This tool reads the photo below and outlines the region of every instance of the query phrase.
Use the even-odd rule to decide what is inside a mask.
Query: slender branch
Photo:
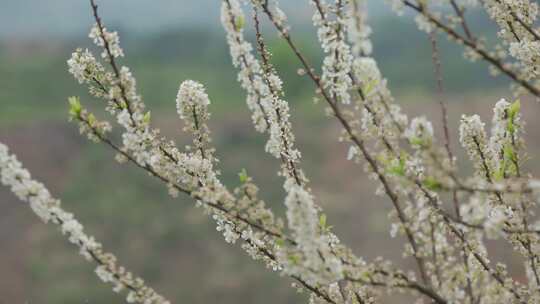
[[[403,0],[404,5],[423,15],[438,28],[447,33],[450,37],[472,49],[476,53],[504,74],[505,74],[511,79],[523,87],[536,97],[540,97],[540,89],[517,75],[514,71],[509,68],[501,61],[490,54],[479,46],[476,41],[473,41],[461,35],[447,25],[446,25],[419,5],[413,3],[407,0]]]
[[[466,36],[469,40],[474,41],[475,39],[472,34],[465,18],[464,13],[464,9],[459,7],[459,6],[456,1],[457,0],[450,0],[450,3],[456,14],[460,20],[461,25],[464,32]]]
[[[111,140],[93,128],[87,119],[79,115],[78,120],[85,123],[92,130],[94,135],[101,141],[123,156],[136,166],[146,171],[151,175],[172,186],[178,191],[188,195],[210,207],[225,213],[229,216],[273,237],[283,239],[295,245],[295,241],[279,232],[270,230],[256,223],[251,222],[250,220],[238,214],[233,213],[221,205],[219,201],[217,203],[205,201],[200,195],[170,180],[157,172],[149,165],[140,163],[128,153],[123,150]]]
[[[257,46],[257,50],[261,57],[263,70],[263,78],[270,91],[272,96],[272,100],[275,104],[275,99],[278,98],[279,94],[274,87],[269,78],[272,68],[270,61],[269,54],[265,45],[265,43],[261,33],[260,22],[258,16],[257,8],[253,6],[253,16],[256,33]],[[281,158],[282,162],[286,165],[295,181],[297,185],[302,186],[303,183],[300,177],[299,169],[296,166],[295,162],[290,159],[289,155],[282,155]],[[286,136],[287,132],[283,123],[283,118],[279,107],[275,106],[275,113],[281,129],[281,140],[284,146],[284,150],[290,152],[291,144]]]
[[[113,70],[115,76],[119,84],[117,84],[121,91],[121,95],[126,104],[126,107],[129,113],[132,124],[135,125],[133,118],[133,110],[127,97],[126,89],[120,80],[121,78],[120,70],[117,65],[115,57],[112,53],[110,45],[108,40],[105,36],[105,30],[101,18],[98,13],[98,6],[95,2],[95,0],[90,0],[90,2],[94,18],[98,27],[100,36],[103,41],[103,46],[106,52],[109,63]]]
[[[441,111],[441,115],[443,124],[444,136],[444,143],[447,156],[450,161],[454,160],[453,152],[452,152],[450,144],[450,137],[448,123],[448,117],[446,104],[444,98],[443,81],[442,76],[440,55],[437,42],[437,38],[435,32],[431,32],[429,36],[432,49],[432,59],[434,70],[436,80],[439,104]],[[456,4],[455,0],[451,0],[451,3],[459,17],[464,31],[468,38],[472,40],[472,36],[467,25],[462,11]],[[457,190],[452,190],[452,199],[456,216],[458,222],[463,222],[461,218],[460,209],[458,199]],[[467,274],[470,273],[469,263],[466,254],[466,249],[463,244],[461,247],[461,255],[464,268]],[[466,280],[467,282],[466,291],[471,303],[472,304],[474,300],[474,296],[471,279],[468,274]]]

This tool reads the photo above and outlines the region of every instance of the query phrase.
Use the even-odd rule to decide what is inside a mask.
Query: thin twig
[[[519,84],[536,97],[540,97],[540,90],[535,85],[530,83],[526,80],[519,77],[517,73],[508,67],[500,60],[490,54],[479,46],[476,41],[473,41],[461,35],[449,26],[445,24],[420,6],[407,0],[403,0],[404,5],[416,11],[425,17],[438,28],[447,33],[448,36],[465,45],[470,48],[481,57],[515,82]]]

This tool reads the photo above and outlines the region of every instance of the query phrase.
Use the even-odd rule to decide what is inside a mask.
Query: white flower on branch
[[[327,284],[338,281],[343,277],[341,261],[332,254],[328,236],[325,236],[325,222],[318,217],[317,210],[312,197],[307,191],[298,186],[292,186],[289,190],[285,203],[287,210],[287,218],[289,227],[294,231],[295,241],[298,243],[299,253],[289,252],[285,264],[284,272],[296,274],[306,278],[315,284]]]
[[[343,11],[344,7],[338,3],[334,6],[328,4],[323,0],[312,0],[311,3],[314,8],[313,23],[317,28],[318,37],[322,48],[326,54],[322,67],[322,83],[331,95],[344,104],[350,104],[350,95],[349,90],[351,86],[351,80],[349,74],[353,58],[350,47],[346,42],[345,32],[343,29],[348,26],[345,14]],[[328,18],[333,9],[338,13],[335,20],[330,21]]]
[[[459,130],[460,136],[459,138],[462,145],[465,149],[475,168],[480,176],[490,176],[493,167],[492,156],[488,147],[487,136],[484,128],[485,124],[483,123],[478,115],[467,116],[463,115],[461,119]]]
[[[109,32],[105,27],[101,27],[97,24],[95,24],[90,31],[89,36],[97,46],[105,48],[104,49],[101,55],[103,59],[108,59],[108,51],[114,57],[123,57],[124,55],[123,51],[119,43],[119,36],[117,32]]]

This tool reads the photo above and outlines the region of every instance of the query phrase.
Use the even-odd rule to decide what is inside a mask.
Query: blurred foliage
[[[186,79],[194,79],[204,83],[215,104],[214,111],[226,110],[232,105],[237,106],[243,102],[243,95],[236,81],[235,71],[231,64],[224,36],[219,32],[191,29],[193,30],[161,32],[153,35],[120,33],[127,56],[122,62],[131,67],[137,77],[140,89],[147,103],[155,108],[172,107],[179,83]],[[85,95],[83,88],[76,83],[67,72],[66,61],[76,46],[91,48],[91,41],[77,38],[69,41],[0,41],[0,69],[3,73],[0,89],[0,100],[4,100],[0,114],[0,124],[16,122],[21,119],[54,119],[62,116],[66,95]],[[411,20],[404,18],[385,18],[373,23],[375,56],[396,95],[402,90],[431,91],[434,86],[431,61],[431,47],[426,34],[415,30]],[[487,67],[483,64],[473,64],[463,60],[462,49],[440,37],[444,68],[445,83],[449,92],[460,92],[500,86],[504,79],[495,80],[487,75]],[[311,96],[313,91],[312,83],[296,74],[299,64],[285,43],[277,38],[273,31],[266,34],[273,55],[272,59],[284,81],[288,100],[294,104]],[[297,33],[293,32],[302,50],[316,67],[321,61],[321,54],[313,32],[302,27]],[[475,26],[482,29],[487,28],[488,23],[481,23]]]

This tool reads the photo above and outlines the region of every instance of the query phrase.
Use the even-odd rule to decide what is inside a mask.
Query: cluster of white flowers
[[[482,176],[488,176],[490,179],[490,173],[493,166],[491,162],[491,156],[487,155],[489,153],[487,136],[485,130],[485,125],[477,114],[470,116],[462,115],[459,131],[460,136],[459,138],[462,145],[466,150],[478,173]]]
[[[516,152],[522,145],[522,141],[519,134],[523,132],[520,110],[520,100],[513,103],[509,103],[503,98],[495,104],[492,122],[492,127],[489,145],[492,154],[495,159],[494,163],[495,167],[495,172],[499,172],[501,177],[518,174],[514,171],[519,168],[515,166],[518,161]],[[513,170],[508,169],[513,168]]]
[[[295,275],[304,275],[308,282],[317,285],[326,285],[338,281],[343,278],[342,267],[341,262],[332,253],[328,238],[325,234],[324,230],[325,228],[317,215],[317,210],[312,198],[311,194],[299,186],[292,186],[289,191],[285,203],[287,210],[288,227],[294,232],[295,241],[297,241],[299,252],[294,251],[285,253],[281,251],[281,255],[286,254],[282,263],[286,266],[283,272]]]
[[[238,78],[247,94],[247,106],[252,110],[253,120],[256,129],[262,132],[268,132],[269,138],[265,148],[267,152],[277,158],[284,158],[286,162],[283,169],[283,175],[291,177],[295,175],[301,179],[303,174],[295,168],[295,163],[300,159],[300,152],[294,148],[294,138],[289,120],[289,107],[287,102],[281,98],[282,92],[282,81],[273,71],[273,69],[268,62],[263,62],[263,67],[251,52],[253,48],[251,44],[244,39],[243,28],[237,25],[240,20],[246,20],[238,0],[223,1],[221,16],[223,26],[227,33],[227,39],[234,65],[239,68]],[[278,22],[285,22],[283,15]],[[264,120],[264,128],[262,123]]]
[[[430,121],[427,120],[423,115],[422,117],[417,117],[412,119],[411,122],[410,127],[406,129],[404,133],[404,137],[408,139],[410,143],[414,146],[425,146],[429,147],[432,142],[434,134],[433,127]]]
[[[353,58],[350,47],[346,42],[346,38],[344,28],[349,27],[351,16],[347,16],[343,10],[345,5],[340,2],[336,2],[335,5],[331,5],[322,0],[312,0],[311,2],[314,8],[313,23],[318,29],[318,36],[321,46],[326,54],[322,66],[322,84],[333,98],[344,104],[349,104],[351,99],[350,92],[351,85],[350,70]],[[332,11],[336,16],[334,21],[329,19]],[[364,37],[369,34],[369,30],[362,33]],[[355,36],[350,37],[355,39]]]
[[[510,55],[520,62],[520,72],[522,76],[527,79],[535,79],[539,77],[540,59],[540,54],[538,50],[540,43],[540,36],[535,26],[538,14],[538,4],[533,1],[525,0],[489,0],[483,1],[483,5],[491,18],[498,24],[499,28],[498,34],[502,38],[502,42],[507,45]]]
[[[352,67],[353,83],[360,94],[357,103],[362,110],[361,117],[361,121],[362,133],[365,138],[371,138],[382,139],[383,144],[387,145],[390,144],[395,145],[395,141],[399,138],[401,131],[406,127],[408,118],[401,111],[400,106],[395,103],[391,93],[387,87],[387,80],[383,78],[374,58],[366,56],[359,56],[354,58]]]
[[[511,43],[509,47],[509,51],[510,55],[514,57],[522,63],[522,70],[526,77],[536,79],[540,74],[540,41],[521,41]]]
[[[119,36],[117,32],[110,32],[104,27],[103,27],[97,22],[92,28],[89,34],[89,36],[97,46],[103,47],[104,49],[101,55],[103,59],[109,60],[109,53],[115,58],[125,56],[119,42]]]
[[[371,54],[373,47],[370,39],[369,38],[372,32],[371,28],[367,23],[367,2],[363,0],[361,1],[351,1],[352,10],[351,8],[345,12],[348,23],[348,39],[352,44],[352,52],[354,56],[367,56]]]
[[[199,116],[205,114],[207,115],[207,108],[210,103],[208,96],[205,92],[203,85],[197,82],[191,80],[187,80],[181,84],[177,95],[176,104],[178,113],[181,119],[188,120],[192,120],[195,112]],[[201,117],[203,119],[207,121],[208,117]]]
[[[68,70],[80,84],[86,84],[89,86],[89,90],[92,95],[99,98],[104,98],[109,95],[108,87],[112,87],[113,80],[113,76],[111,73],[107,73],[102,64],[98,62],[91,52],[87,49],[83,50],[79,48],[74,52],[72,53],[71,57],[67,62],[68,66]],[[110,111],[114,112],[118,108],[117,104],[109,104]]]
[[[419,14],[414,19],[419,30],[429,33],[433,30],[432,24],[430,22],[428,18],[421,14]]]
[[[210,101],[202,84],[188,79],[181,84],[177,96],[176,103],[177,109],[180,119],[184,120],[186,124],[184,131],[188,132],[193,134],[194,147],[201,157],[209,162],[213,161],[212,152],[213,154],[213,149],[209,147],[211,141],[209,128],[206,123],[210,117],[208,110],[208,108]]]
[[[247,91],[247,96],[246,100],[248,107],[252,113],[252,120],[256,129],[260,132],[265,132],[269,127],[269,123],[266,118],[268,114],[264,105],[270,101],[263,99],[264,92],[259,91],[265,87],[264,81],[261,77],[261,68],[259,63],[251,53],[252,49],[252,45],[244,40],[243,35],[244,28],[246,20],[239,3],[237,0],[223,1],[221,9],[221,22],[227,33],[227,41],[229,45],[232,59],[234,66],[239,68],[238,80],[243,88]]]
[[[488,0],[483,2],[484,7],[492,19],[496,21],[500,28],[499,35],[504,39],[510,41],[514,41],[518,38],[531,35],[525,27],[528,26],[533,26],[538,16],[538,4],[533,1],[525,0]]]
[[[9,153],[7,146],[0,142],[0,180],[3,185],[10,187],[12,192],[21,200],[28,203],[37,216],[46,223],[51,222],[60,226],[62,234],[66,235],[71,243],[79,247],[80,254],[90,261],[95,261],[98,265],[95,272],[102,281],[113,285],[115,293],[124,289],[128,289],[127,298],[128,303],[161,304],[170,304],[167,300],[145,284],[143,280],[135,276],[117,263],[117,258],[112,254],[104,251],[101,244],[84,232],[83,227],[71,213],[65,211],[60,205],[60,201],[52,197],[49,192],[42,183],[35,181],[14,155]]]
[[[391,8],[395,13],[399,15],[403,15],[404,7],[404,2],[401,0],[385,0],[385,2],[389,4]]]
[[[330,253],[330,243],[329,236],[321,235],[318,223],[318,208],[315,204],[311,195],[305,187],[306,179],[302,171],[299,167],[300,155],[299,151],[294,148],[294,137],[289,119],[289,107],[287,102],[281,98],[283,94],[282,83],[269,61],[269,55],[266,50],[260,32],[258,32],[258,48],[262,62],[257,61],[250,52],[242,55],[240,61],[246,61],[242,58],[252,58],[253,64],[259,69],[249,71],[245,70],[246,66],[240,64],[240,70],[239,77],[246,73],[252,73],[249,82],[250,88],[245,88],[249,96],[249,92],[256,92],[259,96],[266,120],[269,126],[268,131],[269,139],[266,145],[266,151],[275,157],[282,160],[282,169],[281,173],[285,178],[284,187],[287,192],[287,197],[285,201],[289,226],[295,233],[296,247],[282,246],[277,253],[282,271],[287,274],[299,276],[308,283],[317,285],[321,284],[326,285],[339,279],[341,275],[341,263],[334,254]],[[244,16],[237,0],[225,0],[222,7],[222,20],[229,37],[237,37],[233,39],[228,39],[234,64],[234,55],[240,41],[251,49],[251,45],[244,40],[243,34],[238,28],[228,26],[232,20],[244,20]],[[287,28],[284,15],[273,20],[283,29]],[[251,81],[258,78],[262,79],[262,83]],[[260,7],[261,3],[254,1],[255,7]],[[280,12],[279,7],[275,7],[274,11]]]
[[[519,134],[523,133],[520,111],[520,100],[510,103],[503,99],[495,104],[491,135],[486,145],[485,133],[483,129],[483,125],[478,116],[468,122],[462,122],[462,143],[469,152],[470,159],[476,164],[476,169],[480,178],[480,182],[494,183],[503,180],[510,180],[521,177],[521,168],[520,150],[522,146],[522,140]],[[488,236],[493,237],[504,236],[526,260],[526,267],[534,276],[536,286],[540,285],[540,269],[536,262],[540,256],[536,249],[540,238],[535,234],[503,234],[508,229],[521,229],[526,232],[530,229],[527,218],[529,217],[532,203],[517,191],[517,195],[504,194],[505,187],[500,187],[491,195],[482,197],[485,201],[482,208],[476,207],[477,213],[485,213],[485,230]],[[539,296],[534,292],[535,297]]]
[[[80,84],[84,83],[98,76],[103,74],[104,70],[103,66],[97,62],[91,52],[87,49],[83,51],[82,49],[77,49],[72,55],[72,57],[67,61],[69,68],[69,72],[77,79]]]

